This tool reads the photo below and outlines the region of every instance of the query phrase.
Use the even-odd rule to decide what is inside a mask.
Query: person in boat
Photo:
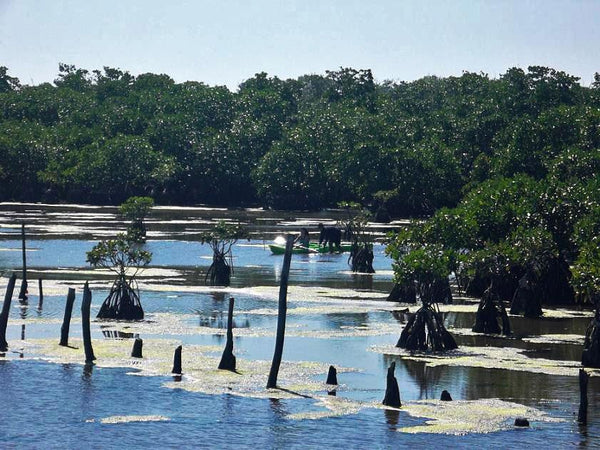
[[[295,245],[301,247],[309,249],[310,239],[309,233],[307,229],[308,228],[301,228],[300,233],[295,239],[294,242]]]
[[[322,223],[318,223],[318,229],[320,230],[319,245],[329,245],[329,251],[332,252],[333,250],[333,245],[335,245],[336,251],[341,251],[341,246],[340,248],[342,234],[341,230],[335,227],[325,227]]]

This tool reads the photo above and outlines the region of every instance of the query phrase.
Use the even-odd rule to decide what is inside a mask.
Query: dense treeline
[[[428,77],[409,83],[375,83],[370,71],[344,68],[321,75],[310,75],[284,81],[261,73],[241,84],[237,92],[196,82],[175,83],[168,75],[144,74],[135,77],[124,71],[110,68],[92,72],[61,63],[55,83],[23,87],[4,67],[0,67],[0,200],[44,200],[118,204],[132,195],[150,195],[159,203],[257,204],[278,208],[319,208],[346,201],[385,206],[393,216],[427,215],[442,207],[455,207],[465,193],[488,179],[524,174],[538,181],[559,170],[559,160],[569,168],[568,155],[591,157],[590,151],[600,148],[600,78],[590,88],[580,86],[577,78],[548,68],[510,69],[498,79],[471,73],[449,78]]]

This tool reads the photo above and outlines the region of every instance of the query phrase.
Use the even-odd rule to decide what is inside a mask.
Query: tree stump
[[[174,355],[174,359],[172,371],[173,374],[181,375],[182,373],[182,362],[181,357],[182,351],[182,347],[181,345],[176,348]]]
[[[92,299],[92,295],[87,281],[84,286],[83,296],[81,309],[82,315],[82,329],[83,341],[85,354],[86,360],[85,358],[86,363],[92,363],[96,359],[94,354],[91,340],[90,321],[90,308]]]
[[[336,385],[338,384],[337,377],[337,371],[334,366],[330,365],[329,367],[328,374],[326,382],[326,384],[332,385]]]
[[[143,358],[142,354],[143,340],[140,338],[136,338],[132,349],[131,357],[139,358]]]
[[[64,315],[63,319],[63,323],[61,327],[61,337],[59,345],[64,346],[68,346],[68,339],[69,335],[70,323],[75,296],[75,288],[69,288],[66,302]]]
[[[399,408],[401,407],[401,403],[398,385],[397,380],[394,375],[395,369],[395,363],[393,361],[388,369],[386,381],[386,388],[385,395],[383,401],[383,405]]]
[[[228,370],[234,372],[236,371],[236,358],[233,354],[233,333],[232,329],[233,325],[233,318],[234,298],[230,296],[229,303],[228,313],[227,334],[227,339],[225,348],[220,362],[218,368],[222,370]]]
[[[578,423],[582,425],[587,425],[587,410],[588,404],[587,391],[588,381],[589,375],[582,369],[580,369],[579,372],[580,399],[580,404],[578,416]]]
[[[452,398],[450,394],[447,390],[443,390],[441,394],[440,400],[443,401],[452,401]]]

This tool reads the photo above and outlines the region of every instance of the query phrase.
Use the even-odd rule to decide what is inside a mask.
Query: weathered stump
[[[394,374],[395,370],[395,362],[392,362],[388,369],[386,381],[386,389],[384,398],[382,403],[387,406],[399,408],[401,404],[400,396],[398,384]]]
[[[588,381],[589,375],[582,369],[580,369],[579,372],[580,399],[580,405],[578,415],[578,423],[582,425],[587,425],[587,410],[588,404],[587,391]]]
[[[180,344],[176,349],[174,353],[174,358],[172,371],[171,373],[178,375],[182,375],[182,361],[181,357],[182,351],[182,347]]]
[[[337,371],[334,366],[330,365],[329,367],[328,374],[326,382],[326,384],[332,385],[336,385],[338,384],[337,377]]]
[[[277,377],[282,358],[283,347],[284,343],[287,308],[287,292],[289,273],[291,262],[292,252],[294,241],[294,236],[288,235],[286,239],[286,246],[280,281],[279,299],[278,306],[278,319],[275,349],[267,384],[267,388],[275,388],[277,385]]]
[[[220,362],[218,368],[223,370],[236,371],[236,358],[233,354],[233,318],[234,298],[230,296],[229,303],[228,313],[227,334],[227,339],[225,348]]]
[[[19,296],[18,298],[24,303],[26,303],[28,299],[28,288],[27,275],[26,252],[26,247],[25,226],[24,222],[21,227],[22,247],[22,281]]]
[[[529,419],[520,417],[521,418],[516,418],[514,424],[515,427],[529,427],[530,425],[528,420]]]
[[[70,323],[74,301],[75,301],[75,288],[69,288],[66,302],[64,315],[63,319],[63,323],[61,327],[61,337],[59,345],[64,346],[68,346],[68,342]]]
[[[93,351],[90,327],[90,308],[92,299],[92,295],[87,281],[84,286],[81,309],[82,319],[82,332],[85,355],[85,360],[86,364],[91,364],[96,358]]]
[[[8,350],[8,344],[6,340],[6,333],[8,320],[10,312],[10,307],[16,281],[16,275],[17,274],[13,273],[10,278],[8,282],[3,305],[2,310],[0,314],[0,351],[4,352]]]
[[[132,347],[131,357],[139,358],[143,358],[142,351],[143,344],[143,340],[140,338],[136,338],[134,342],[133,349]]]

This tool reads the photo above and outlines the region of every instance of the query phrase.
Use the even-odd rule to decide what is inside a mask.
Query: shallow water
[[[600,415],[595,407],[600,399],[600,376],[590,377],[588,427],[580,428],[575,421],[579,399],[577,376],[551,375],[535,362],[552,360],[575,367],[582,351],[576,336],[582,337],[590,317],[549,317],[534,321],[512,317],[514,338],[469,335],[476,305],[444,312],[446,323],[462,348],[514,348],[531,359],[531,371],[489,367],[436,365],[395,352],[394,345],[406,320],[404,305],[383,302],[392,285],[391,261],[383,255],[383,245],[376,245],[375,276],[350,274],[345,255],[293,255],[283,361],[298,364],[317,364],[324,372],[308,377],[322,384],[329,363],[339,368],[337,400],[353,406],[340,415],[321,403],[328,393],[324,386],[310,389],[302,377],[293,382],[301,395],[270,399],[197,392],[189,378],[177,384],[166,370],[154,376],[134,376],[137,364],[124,354],[121,367],[102,367],[102,356],[93,368],[43,355],[37,343],[59,339],[67,286],[78,288],[71,326],[72,342],[80,340],[80,306],[82,281],[90,279],[93,292],[92,316],[96,314],[110,286],[110,276],[89,271],[84,256],[98,237],[109,237],[117,231],[115,208],[2,204],[0,208],[0,267],[19,272],[21,262],[19,222],[28,220],[29,305],[22,305],[13,297],[7,336],[11,348],[0,360],[0,381],[3,387],[0,435],[1,447],[27,448],[56,447],[130,448],[198,446],[228,448],[253,445],[262,448],[372,447],[387,448],[405,445],[506,448],[534,445],[556,448],[576,445],[600,447]],[[272,360],[277,320],[277,295],[282,256],[272,256],[264,244],[272,236],[339,217],[341,213],[312,215],[248,210],[175,209],[165,208],[155,212],[149,222],[150,238],[147,247],[155,254],[150,269],[139,278],[146,321],[136,324],[92,322],[92,339],[97,343],[124,342],[128,347],[137,336],[149,343],[163,340],[181,343],[185,349],[204,348],[208,357],[218,359],[225,342],[228,297],[235,297],[234,352],[242,364]],[[407,431],[430,420],[409,414],[423,399],[437,399],[444,388],[457,400],[499,399],[538,409],[541,415],[528,430],[513,429],[510,422],[491,432],[415,433]],[[203,274],[210,262],[210,251],[199,243],[193,233],[220,218],[247,220],[253,228],[253,240],[236,244],[232,287],[215,289],[204,286]],[[401,412],[377,408],[384,394],[386,369],[393,360],[404,406]],[[45,299],[38,309],[37,278],[44,277]],[[265,394],[262,380],[248,388],[259,397]],[[144,361],[151,365],[154,357],[149,346]],[[189,377],[202,375],[189,369]]]

